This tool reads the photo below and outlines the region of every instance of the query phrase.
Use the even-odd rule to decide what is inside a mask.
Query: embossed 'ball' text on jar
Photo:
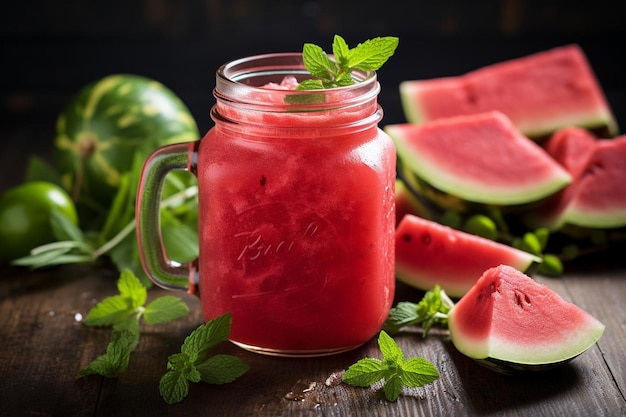
[[[315,356],[341,352],[362,345],[378,333],[386,318],[394,296],[394,187],[396,152],[392,141],[378,126],[383,113],[376,99],[380,90],[375,72],[354,72],[354,85],[329,89],[298,91],[280,86],[293,77],[299,81],[309,77],[299,53],[257,55],[221,65],[216,74],[215,103],[210,113],[215,125],[198,142],[170,145],[156,150],[145,162],[137,202],[139,244],[145,271],[160,286],[171,289],[184,289],[198,293],[206,321],[225,313],[232,313],[231,341],[247,349],[261,353],[289,356]],[[159,241],[157,203],[164,175],[174,169],[187,169],[198,178],[199,258],[192,263],[180,265],[168,259]]]

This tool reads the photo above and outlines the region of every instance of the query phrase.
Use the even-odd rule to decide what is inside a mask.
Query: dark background
[[[43,145],[52,139],[55,118],[72,95],[89,82],[113,73],[135,73],[159,80],[181,97],[191,110],[203,133],[212,126],[208,111],[213,102],[214,71],[220,64],[241,56],[269,52],[300,51],[303,42],[315,42],[330,52],[333,34],[341,34],[351,46],[373,36],[394,35],[401,38],[396,55],[378,72],[383,89],[379,99],[386,113],[382,124],[404,122],[397,86],[402,80],[455,75],[492,63],[568,43],[579,43],[585,51],[621,125],[626,127],[626,69],[624,65],[626,49],[626,1],[603,1],[481,0],[404,1],[276,0],[119,0],[97,1],[75,0],[22,0],[5,2],[0,10],[0,53],[2,57],[0,84],[0,122],[4,128],[41,125]]]

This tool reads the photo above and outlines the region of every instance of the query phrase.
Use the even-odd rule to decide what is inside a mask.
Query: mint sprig
[[[418,387],[429,384],[439,378],[439,373],[432,363],[423,358],[415,357],[405,359],[404,353],[394,340],[384,330],[379,333],[378,342],[383,358],[364,358],[349,367],[343,377],[343,381],[351,386],[368,387],[384,379],[383,389],[387,401],[396,401],[401,393],[404,386],[411,387]]]
[[[82,324],[92,327],[113,327],[113,332],[105,353],[94,360],[85,368],[79,371],[79,376],[100,375],[107,377],[116,377],[127,371],[131,354],[137,346],[140,336],[140,329],[139,324],[142,317],[147,325],[167,322],[184,316],[189,313],[189,308],[181,299],[173,296],[161,296],[146,305],[147,297],[147,289],[135,275],[128,269],[123,269],[117,282],[118,294],[107,297],[96,304],[88,313]]]
[[[167,371],[160,380],[160,392],[165,401],[169,404],[180,402],[188,395],[190,381],[196,383],[201,381],[212,384],[222,384],[231,382],[248,371],[249,367],[246,363],[231,355],[221,354],[215,355],[207,359],[205,357],[210,349],[227,340],[231,328],[232,316],[227,313],[201,325],[188,336],[181,347],[181,352],[169,356],[168,360]]]
[[[378,37],[361,43],[350,49],[344,38],[335,34],[332,47],[334,60],[319,46],[311,43],[305,43],[303,47],[303,60],[306,68],[314,78],[305,80],[298,85],[297,90],[304,90],[323,89],[351,85],[356,83],[351,74],[354,70],[371,71],[377,70],[394,54],[399,42],[398,37]]]
[[[419,303],[415,303],[406,301],[400,302],[394,307],[390,311],[387,319],[383,326],[384,329],[393,334],[399,331],[403,327],[411,325],[421,324],[423,329],[423,337],[427,336],[429,330],[436,325],[447,327],[448,319],[448,313],[454,305],[454,303],[440,286],[436,285],[432,290],[427,291],[422,299]]]

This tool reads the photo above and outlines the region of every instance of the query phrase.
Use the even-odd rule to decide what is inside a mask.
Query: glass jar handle
[[[190,162],[195,160],[196,149],[194,141],[164,146],[156,150],[145,160],[139,181],[136,205],[136,230],[139,252],[144,270],[150,279],[159,286],[171,290],[184,290],[194,294],[197,284],[197,259],[188,263],[181,263],[171,260],[167,256],[161,235],[160,218],[160,204],[163,185],[166,175],[170,172],[176,170],[186,170],[195,174],[195,166],[193,170]]]

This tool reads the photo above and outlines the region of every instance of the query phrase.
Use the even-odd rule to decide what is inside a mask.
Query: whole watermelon
[[[56,128],[55,149],[57,166],[61,173],[63,184],[79,202],[108,208],[119,186],[122,174],[131,168],[136,152],[143,161],[157,147],[167,144],[197,140],[199,136],[197,124],[183,102],[170,90],[158,81],[137,75],[116,74],[105,77],[86,86],[73,98],[58,118]]]

